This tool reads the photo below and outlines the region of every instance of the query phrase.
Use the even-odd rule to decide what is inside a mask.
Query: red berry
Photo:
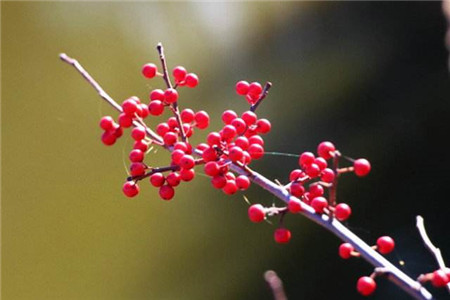
[[[180,175],[181,180],[185,181],[186,182],[190,181],[195,177],[195,173],[194,169],[181,169],[179,173]]]
[[[182,111],[180,115],[181,117],[182,122],[186,123],[190,123],[194,121],[195,116],[195,112],[191,109],[187,108]]]
[[[283,228],[279,228],[277,229],[276,229],[274,234],[274,238],[276,242],[281,244],[288,243],[291,238],[291,232],[287,229]]]
[[[148,107],[149,113],[154,116],[158,116],[161,115],[164,111],[164,105],[162,101],[158,100],[153,100],[149,103]]]
[[[348,259],[352,256],[351,254],[353,250],[354,252],[354,247],[349,243],[344,243],[340,245],[339,250],[339,256],[344,259]]]
[[[151,91],[150,96],[149,96],[151,101],[157,100],[162,101],[164,100],[164,91],[160,89],[156,89]]]
[[[312,163],[306,167],[305,172],[309,177],[314,178],[319,176],[321,171],[318,165],[314,163]]]
[[[322,196],[324,194],[324,190],[323,186],[317,183],[314,183],[309,186],[309,191],[310,195],[314,198],[315,197]]]
[[[323,213],[325,208],[328,206],[328,201],[323,197],[316,197],[311,201],[311,205],[313,209],[314,209],[316,213]]]
[[[255,124],[257,120],[257,116],[254,112],[250,111],[247,111],[243,113],[241,117],[245,122],[248,126]]]
[[[177,83],[183,81],[185,78],[187,74],[187,72],[185,68],[181,66],[178,66],[174,68],[172,73]]]
[[[327,168],[323,170],[321,174],[321,180],[327,183],[332,183],[334,181],[335,175],[334,171],[331,169]]]
[[[180,150],[188,154],[191,154],[192,152],[192,146],[189,144],[181,141],[174,144],[174,150]]]
[[[288,208],[291,213],[298,213],[302,211],[303,209],[303,207],[301,201],[299,199],[291,197],[288,203]]]
[[[448,282],[449,284],[450,279],[447,275],[443,270],[437,270],[433,272],[431,281],[432,285],[439,288],[447,285]]]
[[[247,102],[252,105],[256,103],[259,98],[260,95],[258,94],[247,94],[246,97]]]
[[[123,186],[122,190],[124,194],[128,197],[132,197],[136,196],[139,192],[139,186],[135,183],[131,181],[127,181]]]
[[[175,193],[175,191],[173,187],[169,185],[162,185],[159,190],[159,193],[160,197],[164,200],[171,200],[173,197]]]
[[[322,142],[318,145],[317,152],[319,156],[325,159],[329,159],[334,156],[335,147],[331,142],[325,141],[323,142]]]
[[[123,134],[123,128],[116,124],[116,125],[115,129],[112,130],[113,134],[118,138],[122,136]]]
[[[108,146],[112,145],[116,142],[117,138],[115,134],[113,132],[109,131],[105,131],[102,135],[101,138],[102,142],[106,145]]]
[[[145,128],[141,127],[134,127],[131,133],[132,138],[137,141],[138,140],[142,140],[144,139],[146,135],[146,131]]]
[[[158,172],[159,173],[155,173],[150,176],[150,183],[155,187],[161,187],[164,183],[165,182],[165,178],[163,174]]]
[[[185,152],[179,149],[175,149],[171,154],[171,158],[173,163],[179,165],[182,158],[185,154]]]
[[[190,155],[184,155],[180,160],[180,167],[186,169],[191,169],[195,166],[195,162],[194,158]]]
[[[202,154],[202,158],[203,158],[205,162],[214,161],[218,159],[216,150],[210,147],[210,148],[204,150]]]
[[[327,166],[327,162],[324,158],[320,157],[316,157],[318,158],[315,158],[314,163],[318,166],[321,171],[325,169]]]
[[[177,134],[176,134],[173,132],[168,132],[164,134],[163,139],[163,140],[165,144],[170,146],[176,143],[177,141]]]
[[[214,176],[218,175],[220,172],[220,168],[217,162],[213,161],[208,161],[204,166],[204,172],[208,175],[213,177]]]
[[[131,176],[136,177],[134,176],[139,176],[145,174],[145,170],[146,168],[144,164],[140,162],[133,162],[130,166],[130,172]]]
[[[157,134],[161,135],[159,136],[164,136],[168,131],[169,133],[170,128],[167,123],[163,122],[164,123],[161,123],[156,126],[156,130]]]
[[[302,170],[298,169],[293,169],[295,170],[292,170],[289,176],[289,181],[295,181],[305,176],[304,172]]]
[[[167,123],[172,130],[176,128],[178,129],[178,122],[176,117],[174,116],[170,117],[167,121]]]
[[[221,118],[225,125],[230,124],[234,119],[238,117],[236,113],[232,110],[227,110],[222,113],[222,117]]]
[[[304,152],[300,155],[299,162],[299,166],[303,168],[304,168],[307,166],[308,166],[314,162],[315,158],[314,154],[310,152]]]
[[[359,278],[357,282],[357,291],[364,296],[367,296],[371,294],[375,291],[376,287],[376,283],[373,278],[366,276],[362,276],[364,277]]]
[[[227,178],[226,180],[225,176],[219,175],[218,176],[214,176],[211,180],[211,182],[214,187],[218,189],[222,189],[227,183]]]
[[[250,155],[252,159],[257,159],[261,158],[264,154],[264,149],[261,145],[257,144],[252,144],[248,147],[247,151]]]
[[[172,103],[177,102],[179,96],[177,91],[176,90],[172,88],[169,88],[164,91],[164,100],[168,103]]]
[[[102,129],[106,131],[113,129],[113,128],[115,124],[114,119],[110,116],[106,116],[102,117],[99,124]]]
[[[297,182],[293,182],[289,187],[289,189],[292,195],[296,197],[300,197],[304,194],[305,190],[304,186],[301,183]]]
[[[198,76],[197,75],[193,73],[188,73],[190,74],[187,74],[184,80],[186,85],[191,88],[193,88],[197,86],[199,82]]]
[[[221,136],[223,140],[227,141],[233,139],[237,134],[236,128],[234,126],[230,125],[225,125],[221,131]]]
[[[180,184],[181,178],[179,174],[180,173],[175,172],[171,172],[166,178],[166,182],[172,187],[177,186]]]
[[[141,113],[139,114],[141,118],[145,119],[150,113],[147,105],[146,105],[142,103],[143,104],[139,104],[139,106]]]
[[[125,100],[122,104],[122,108],[124,113],[130,116],[134,116],[134,115],[138,110],[138,105],[136,101],[130,98],[130,99]]]
[[[248,90],[248,94],[249,94],[253,96],[259,96],[262,92],[263,89],[262,88],[261,84],[257,82],[252,82],[249,86]]]
[[[234,146],[229,149],[229,159],[234,162],[239,161],[243,158],[243,151],[240,147],[236,146]]]
[[[231,125],[235,127],[237,134],[240,135],[244,134],[247,128],[247,125],[243,119],[239,118],[235,118],[231,123]]]
[[[248,93],[250,84],[246,81],[240,81],[236,83],[236,87],[235,87],[237,94],[242,95],[246,95]]]
[[[353,165],[355,174],[360,177],[366,176],[370,171],[371,170],[371,166],[368,160],[362,158],[360,159],[355,160]]]
[[[344,203],[339,203],[335,208],[335,213],[334,211],[336,218],[340,221],[344,221],[348,219],[351,214],[351,210],[350,206]]]
[[[128,128],[132,126],[133,122],[133,118],[128,115],[124,113],[121,113],[118,118],[118,122],[120,126],[124,128]]]
[[[268,133],[271,129],[271,124],[269,120],[265,119],[260,119],[256,121],[256,123],[257,129],[256,127],[257,132],[264,134]]]
[[[134,149],[138,149],[142,151],[142,152],[146,152],[148,149],[148,144],[141,140],[139,141],[135,141],[133,148]]]
[[[221,135],[217,132],[210,132],[207,136],[207,141],[208,145],[212,146],[215,145],[220,145],[221,141]]]
[[[235,194],[237,192],[238,188],[236,184],[235,180],[231,179],[228,179],[226,182],[225,186],[222,189],[225,194],[230,195]]]
[[[249,144],[258,144],[262,146],[264,146],[264,141],[262,137],[258,135],[254,135],[249,137],[248,138]]]
[[[204,111],[200,111],[195,114],[195,118],[196,126],[201,129],[204,129],[209,126],[209,122],[210,120],[209,115]]]
[[[143,65],[142,69],[142,73],[144,76],[145,77],[150,79],[156,76],[157,70],[157,69],[156,65],[152,63],[148,63],[148,64]]]
[[[240,136],[236,138],[234,142],[236,146],[239,146],[242,150],[246,150],[248,148],[249,144],[248,138],[247,138],[244,136]]]
[[[383,236],[377,239],[377,243],[378,251],[383,254],[387,254],[393,251],[395,246],[395,242],[394,241],[391,237],[387,236]]]
[[[129,158],[131,162],[142,162],[144,158],[144,154],[141,150],[135,149],[131,151],[129,155]]]
[[[237,187],[241,190],[245,190],[249,188],[250,184],[250,180],[247,176],[243,175],[238,175],[235,180]]]
[[[260,204],[254,204],[249,207],[248,212],[249,219],[253,222],[256,223],[262,222],[265,218],[265,208]]]

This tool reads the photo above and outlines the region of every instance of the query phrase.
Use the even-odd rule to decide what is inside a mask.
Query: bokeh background
[[[158,61],[155,46],[159,41],[164,44],[170,68],[180,64],[200,75],[200,87],[181,91],[182,106],[208,110],[213,120],[210,129],[219,129],[221,112],[226,109],[246,110],[246,102],[234,93],[234,82],[243,79],[274,82],[269,97],[259,109],[259,114],[272,120],[273,130],[266,138],[266,150],[297,154],[314,148],[322,140],[331,140],[348,156],[369,158],[374,166],[370,176],[360,179],[352,175],[344,176],[339,185],[338,200],[352,204],[354,214],[347,225],[370,244],[380,235],[392,235],[398,244],[389,259],[413,276],[436,269],[435,261],[425,249],[415,228],[415,215],[423,215],[431,238],[450,262],[449,216],[450,153],[447,145],[450,127],[450,89],[444,36],[446,27],[439,2],[274,2],[198,3],[162,2],[8,2],[1,1],[1,31],[2,241],[2,299],[273,299],[263,279],[263,272],[274,269],[283,280],[289,299],[361,299],[354,289],[357,277],[371,273],[371,267],[362,260],[343,261],[337,256],[338,239],[302,217],[289,216],[286,221],[293,234],[292,242],[284,246],[273,243],[274,224],[252,224],[247,218],[247,204],[240,193],[230,197],[212,188],[206,178],[199,175],[193,183],[180,185],[175,200],[166,202],[159,200],[156,190],[144,184],[138,198],[128,199],[121,192],[131,140],[123,137],[113,148],[102,146],[98,124],[101,115],[116,114],[72,68],[58,60],[58,54],[64,52],[78,59],[112,97],[120,102],[133,94],[146,100],[151,89],[163,86],[161,81],[144,79],[140,73],[141,64]],[[298,160],[288,156],[267,156],[253,167],[269,177],[285,181]],[[379,287],[372,299],[409,299],[406,295],[390,282],[378,280]],[[276,200],[256,186],[244,193],[251,202],[270,205]],[[152,158],[153,165],[163,165],[168,157],[160,151]],[[438,298],[446,298],[446,293],[429,287]],[[198,132],[193,140],[200,143],[206,132]]]

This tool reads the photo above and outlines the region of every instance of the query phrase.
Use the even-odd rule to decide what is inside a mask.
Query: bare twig
[[[264,277],[266,281],[271,289],[275,300],[287,300],[287,298],[284,291],[283,284],[281,280],[275,272],[271,270],[269,270],[264,273]]]
[[[109,104],[118,111],[122,113],[122,107],[103,90],[103,89],[93,78],[82,66],[77,60],[72,58],[63,53],[62,52],[59,56],[61,60],[73,66],[99,94],[101,98],[105,100]],[[133,121],[133,126],[141,126],[145,128],[147,133],[155,143],[159,145],[163,145],[163,141],[161,137],[146,126],[141,124],[137,121]]]
[[[271,89],[272,83],[270,82],[266,82],[264,86],[263,90],[259,99],[250,107],[250,111],[255,112],[257,108],[267,95],[269,91],[270,87]]]
[[[442,7],[443,13],[446,19],[447,23],[447,28],[445,38],[445,44],[447,48],[448,51],[450,51],[450,2],[449,0],[446,0],[442,1]],[[450,71],[450,58],[449,56],[448,63],[448,67]]]
[[[431,253],[435,258],[440,269],[442,270],[446,270],[446,266],[443,258],[440,249],[434,246],[434,245],[429,238],[424,225],[424,220],[422,216],[418,215],[416,218],[416,226],[425,245]],[[450,293],[450,284],[449,282],[446,286],[447,289]]]

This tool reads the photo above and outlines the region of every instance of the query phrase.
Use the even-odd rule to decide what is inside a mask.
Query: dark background
[[[135,199],[125,199],[120,190],[126,175],[124,167],[131,140],[123,139],[111,149],[101,145],[98,121],[102,115],[115,113],[76,72],[57,58],[60,51],[76,57],[118,103],[133,94],[145,99],[151,89],[163,86],[161,81],[146,81],[140,74],[140,66],[148,61],[157,62],[156,44],[163,41],[170,67],[180,64],[200,75],[199,88],[181,91],[181,106],[208,110],[213,120],[210,130],[219,129],[221,112],[226,109],[243,110],[248,107],[234,92],[234,83],[242,79],[273,82],[273,88],[257,114],[272,120],[273,129],[266,139],[266,150],[297,154],[315,149],[319,141],[330,140],[347,156],[368,158],[374,167],[369,177],[342,176],[337,200],[351,204],[354,212],[347,225],[371,245],[380,235],[391,235],[396,241],[396,250],[388,258],[414,277],[437,268],[435,261],[423,246],[415,226],[415,215],[422,215],[432,241],[441,249],[445,260],[450,257],[449,218],[449,169],[450,89],[444,38],[446,26],[439,2],[361,2],[139,3],[1,2],[2,140],[2,299],[272,299],[262,276],[265,270],[274,269],[283,280],[289,299],[361,299],[355,290],[356,278],[372,273],[372,267],[362,260],[344,261],[337,256],[338,239],[302,217],[288,216],[287,224],[294,234],[289,245],[275,245],[272,236],[275,225],[250,223],[247,218],[247,205],[240,194],[229,197],[211,187],[206,178],[199,176],[193,183],[180,186],[175,199],[169,203],[159,200],[153,187],[143,185],[141,194]],[[296,167],[296,159],[288,156],[267,156],[252,167],[268,177],[286,181],[290,170]],[[409,299],[402,291],[390,282],[380,279],[373,299]],[[269,205],[276,200],[256,186],[244,194],[254,203]],[[154,165],[163,165],[168,159],[162,152],[154,157]],[[439,300],[449,295],[426,285]],[[199,143],[206,133],[202,132],[194,140]]]

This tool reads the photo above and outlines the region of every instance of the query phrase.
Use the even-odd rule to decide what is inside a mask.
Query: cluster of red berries
[[[263,88],[261,84],[257,82],[254,82],[250,83],[246,81],[243,80],[236,83],[236,91],[238,95],[246,96],[245,97],[247,101],[250,105],[251,105],[255,104],[260,98],[263,92]]]
[[[344,221],[348,219],[351,214],[351,209],[349,205],[345,203],[336,204],[334,198],[331,204],[325,195],[326,189],[331,189],[335,188],[338,175],[345,172],[354,171],[357,176],[364,176],[368,174],[371,167],[369,162],[365,159],[360,159],[354,160],[350,159],[353,163],[352,167],[340,169],[337,168],[337,160],[342,156],[331,142],[325,141],[319,144],[317,148],[317,156],[311,152],[303,152],[299,157],[299,168],[292,171],[289,177],[289,183],[285,186],[289,191],[292,196],[287,206],[287,211],[282,212],[300,213],[303,209],[303,205],[309,205],[319,214],[327,213],[332,215],[340,221]],[[248,211],[250,220],[254,222],[260,222],[265,219],[267,211],[261,204],[251,205]],[[292,235],[287,228],[281,227],[276,230],[274,236],[276,242],[281,243],[287,243]],[[335,166],[329,166],[329,160],[333,160]]]

